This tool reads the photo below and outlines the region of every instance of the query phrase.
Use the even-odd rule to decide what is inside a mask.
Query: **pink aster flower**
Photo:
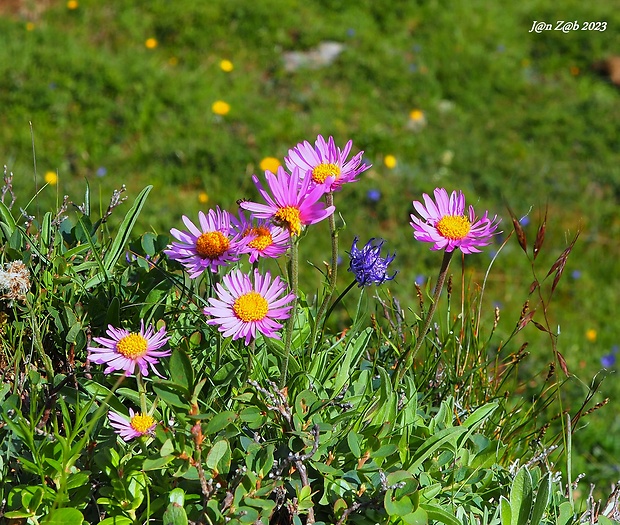
[[[325,191],[338,191],[344,183],[357,181],[356,177],[372,166],[362,163],[363,150],[346,162],[352,147],[352,141],[348,141],[343,150],[335,145],[333,137],[329,136],[328,142],[319,134],[314,147],[307,141],[300,143],[294,148],[289,150],[289,156],[284,159],[289,170],[293,171],[295,167],[299,168],[303,178],[310,177],[315,184],[322,185]]]
[[[277,258],[288,250],[290,237],[288,230],[275,225],[266,219],[248,220],[242,210],[237,219],[234,215],[231,219],[233,227],[248,241],[240,250],[239,253],[249,253],[249,262],[253,263],[260,257]]]
[[[499,224],[500,220],[495,215],[491,220],[486,210],[482,218],[476,218],[473,207],[469,206],[467,215],[465,211],[465,199],[463,193],[454,191],[449,197],[446,189],[438,188],[434,190],[435,204],[428,194],[423,194],[424,204],[418,201],[412,203],[421,218],[411,214],[412,223],[410,223],[414,230],[414,236],[417,240],[434,243],[431,249],[436,250],[444,249],[449,252],[459,247],[464,254],[480,252],[479,247],[488,245]]]
[[[240,247],[239,234],[233,231],[230,224],[230,214],[218,207],[214,210],[210,209],[206,215],[200,210],[199,215],[199,228],[187,217],[182,215],[182,219],[189,231],[180,231],[174,228],[170,232],[179,242],[174,242],[164,251],[171,259],[176,260],[183,264],[190,274],[191,278],[199,277],[207,268],[216,273],[219,266],[224,266],[239,259],[238,252]]]
[[[273,199],[260,183],[257,177],[253,174],[253,180],[263,198],[267,201],[268,205],[245,201],[240,203],[240,207],[253,212],[254,216],[260,219],[270,219],[274,224],[286,228],[293,235],[300,235],[302,226],[317,223],[330,215],[336,210],[334,206],[325,207],[323,203],[318,202],[324,193],[324,189],[320,186],[310,187],[311,177],[306,177],[300,181],[299,169],[295,168],[290,176],[282,167],[278,167],[277,176],[269,171],[264,172],[270,190],[273,194]]]
[[[108,417],[110,424],[120,436],[123,440],[128,441],[135,438],[152,433],[157,423],[155,419],[151,416],[146,414],[136,413],[131,409],[129,409],[129,420],[123,415],[113,412],[108,412]]]
[[[98,364],[108,364],[103,373],[108,374],[117,370],[124,370],[126,376],[132,375],[137,367],[144,376],[148,375],[150,367],[156,375],[162,377],[155,368],[159,358],[169,356],[172,352],[168,350],[158,351],[169,340],[163,327],[157,332],[151,327],[145,330],[144,323],[142,319],[140,333],[134,333],[109,325],[106,332],[109,337],[96,337],[92,339],[101,347],[88,347],[88,357],[91,362]]]
[[[245,337],[245,344],[256,338],[257,331],[270,338],[281,339],[277,331],[283,326],[276,321],[287,319],[292,306],[286,304],[292,302],[295,296],[291,293],[281,296],[285,291],[286,286],[277,276],[273,281],[268,271],[263,277],[256,269],[254,273],[254,284],[249,277],[238,269],[222,277],[223,284],[216,285],[217,298],[209,298],[210,306],[204,309],[204,314],[213,317],[206,322],[211,325],[219,325],[219,330],[226,337],[232,336],[233,340]]]

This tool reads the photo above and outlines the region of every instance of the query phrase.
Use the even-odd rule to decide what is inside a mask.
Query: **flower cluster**
[[[319,134],[313,146],[306,141],[289,150],[283,166],[277,159],[266,157],[261,164],[265,169],[265,185],[253,174],[253,181],[264,202],[238,201],[240,210],[237,216],[218,207],[198,214],[198,223],[182,215],[186,230],[170,229],[174,241],[164,251],[168,258],[181,264],[193,280],[207,273],[218,275],[212,288],[213,296],[207,298],[208,305],[203,310],[208,325],[216,326],[221,334],[249,345],[261,334],[265,338],[279,339],[284,319],[291,321],[296,301],[296,279],[291,280],[290,287],[277,276],[259,270],[258,262],[263,258],[277,258],[290,251],[291,262],[296,261],[298,239],[306,228],[335,214],[333,195],[347,183],[357,181],[358,176],[371,167],[362,161],[363,151],[349,159],[352,147],[351,140],[341,150],[331,136],[326,140]],[[143,319],[138,333],[108,325],[106,336],[92,338],[97,345],[88,347],[90,362],[106,365],[105,374],[121,370],[127,376],[136,374],[141,397],[141,412],[129,411],[129,417],[111,411],[108,416],[110,424],[123,440],[128,440],[151,434],[157,422],[147,410],[145,387],[142,378],[151,372],[161,376],[156,367],[160,357],[170,356],[171,350],[162,349],[169,339],[165,329],[145,328]],[[499,224],[497,217],[489,218],[488,211],[479,219],[470,205],[466,212],[463,192],[448,193],[440,187],[434,191],[435,201],[424,193],[422,202],[414,201],[413,206],[419,216],[411,215],[415,239],[432,243],[432,250],[444,250],[448,255],[458,247],[465,253],[473,253],[489,243]],[[388,276],[388,269],[396,254],[381,255],[385,241],[371,238],[361,250],[357,245],[359,240],[356,236],[351,246],[349,271],[355,276],[347,291],[357,282],[359,287],[378,285],[395,278],[397,271]],[[244,254],[254,269],[248,275],[238,267]],[[330,283],[333,288],[319,309],[318,318],[324,313],[335,287],[335,278]],[[292,322],[286,332],[285,352],[290,349]],[[374,189],[367,197],[374,202],[380,200],[380,193]],[[331,275],[335,275],[337,262],[333,260]],[[20,285],[15,293],[24,293],[25,287]],[[337,246],[333,246],[332,259],[336,258]],[[232,68],[222,62],[224,71]],[[19,282],[27,282],[27,276]]]
[[[381,251],[385,240],[379,240],[377,244],[374,243],[375,239],[373,237],[361,250],[357,248],[358,237],[355,237],[350,252],[350,265],[348,271],[352,272],[359,287],[367,286],[373,284],[379,285],[386,281],[394,279],[397,272],[388,277],[387,274],[387,269],[389,265],[394,259],[397,254],[387,255],[385,258],[381,256]]]

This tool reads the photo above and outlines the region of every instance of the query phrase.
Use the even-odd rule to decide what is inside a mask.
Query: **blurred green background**
[[[238,198],[258,198],[250,177],[267,157],[283,158],[299,141],[332,135],[342,147],[349,138],[374,167],[336,196],[336,206],[348,224],[340,236],[345,250],[357,234],[362,242],[380,235],[398,255],[393,265],[400,270],[395,289],[404,301],[414,297],[414,283],[434,279],[441,256],[415,241],[408,223],[413,201],[438,186],[463,190],[469,203],[503,216],[504,238],[512,229],[506,203],[519,218],[531,245],[548,206],[547,239],[536,266],[542,278],[578,230],[582,231],[548,313],[561,330],[558,346],[573,374],[565,390],[564,407],[574,414],[602,366],[614,371],[620,335],[618,319],[620,212],[620,89],[601,70],[599,62],[620,53],[620,0],[587,4],[578,0],[505,2],[314,0],[121,1],[102,4],[94,0],[46,1],[0,1],[0,159],[14,175],[15,206],[35,215],[59,205],[64,194],[81,204],[86,180],[105,210],[111,191],[125,183],[130,200],[147,184],[155,185],[138,231],[150,229],[162,233],[179,226],[181,213],[195,219],[198,210],[218,205],[235,212]],[[585,418],[574,438],[575,473],[586,472],[586,481],[605,485],[620,478],[620,386],[611,374],[592,401],[612,400],[609,405]],[[489,320],[496,305],[503,311],[499,330],[511,334],[532,280],[528,261],[513,238],[496,261],[483,299]],[[530,325],[522,336],[532,342],[527,373],[537,374],[553,359],[547,338]],[[328,258],[326,225],[320,224],[302,245],[302,257],[318,265]],[[479,284],[499,244],[466,260],[465,281]],[[534,21],[556,22],[562,20],[578,23],[578,30],[530,32]],[[606,31],[581,30],[585,22],[606,22]],[[319,277],[307,266],[304,280],[318,288]],[[349,280],[344,262],[340,287]],[[452,269],[461,280],[457,260]]]

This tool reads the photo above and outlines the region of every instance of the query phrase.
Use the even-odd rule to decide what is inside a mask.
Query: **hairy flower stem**
[[[453,251],[444,251],[444,254],[437,282],[433,293],[433,297],[422,329],[418,335],[415,346],[409,349],[400,360],[395,376],[394,386],[397,386],[401,381],[406,371],[411,367],[416,356],[424,341],[431,324],[435,312],[438,305],[440,296],[447,274]]]
[[[146,387],[143,380],[141,372],[138,369],[136,373],[136,378],[139,396],[140,402],[141,414],[146,415],[148,412],[147,408],[146,395]]]
[[[332,299],[335,292],[337,280],[338,252],[338,232],[336,225],[335,214],[331,214],[328,218],[328,222],[331,235],[331,263],[328,276],[329,282],[329,287],[325,295],[317,313],[311,335],[309,348],[313,350],[315,346],[315,341],[319,324],[320,324],[328,306]],[[325,194],[326,206],[328,207],[333,206],[333,193],[329,192]],[[324,316],[327,318],[332,309],[330,308],[328,315]]]
[[[283,388],[286,383],[290,353],[292,342],[295,320],[296,309],[298,293],[298,238],[295,236],[291,236],[291,255],[289,265],[289,281],[294,298],[291,303],[291,312],[286,324],[285,331],[284,361],[282,367],[279,387]]]

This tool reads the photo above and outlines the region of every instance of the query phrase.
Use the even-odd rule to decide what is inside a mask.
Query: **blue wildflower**
[[[580,278],[581,276],[581,271],[576,269],[577,270],[573,270],[573,271],[571,274],[572,278],[576,280]]]
[[[616,355],[618,352],[618,345],[613,345],[611,351],[609,354],[605,355],[601,358],[601,363],[603,367],[608,368],[609,368],[615,365],[616,361]]]
[[[106,175],[107,173],[107,168],[103,166],[101,166],[97,169],[96,174],[98,177],[102,177]]]
[[[381,239],[378,240],[378,244],[374,244],[375,238],[370,239],[366,245],[360,250],[357,247],[358,237],[356,236],[352,244],[350,255],[350,265],[348,270],[354,274],[359,287],[370,285],[374,283],[378,285],[388,280],[392,280],[395,276],[397,272],[388,277],[387,272],[388,265],[394,260],[396,254],[387,254],[386,258],[381,257],[381,253],[382,247],[385,241]]]
[[[426,276],[422,275],[423,274],[418,274],[415,278],[415,283],[421,286],[426,282]]]
[[[367,198],[372,202],[378,202],[381,198],[381,192],[377,189],[369,189],[367,193]]]

